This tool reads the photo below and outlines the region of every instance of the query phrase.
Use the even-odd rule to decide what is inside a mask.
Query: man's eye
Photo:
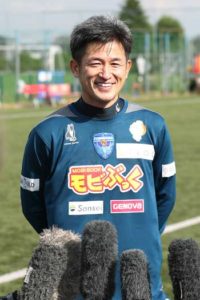
[[[115,67],[119,67],[120,65],[120,63],[112,63],[112,66]]]
[[[99,62],[92,62],[88,65],[96,67],[94,66],[100,66],[102,64]]]

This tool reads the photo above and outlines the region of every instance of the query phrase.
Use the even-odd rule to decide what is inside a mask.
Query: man
[[[80,25],[76,26],[71,36],[71,47],[72,59],[70,64],[72,72],[79,80],[82,88],[81,98],[77,101],[52,114],[33,129],[29,136],[24,155],[21,179],[21,193],[22,205],[24,214],[35,230],[39,233],[45,228],[55,225],[61,228],[70,229],[81,233],[86,223],[93,219],[107,220],[113,223],[117,229],[119,242],[119,255],[123,250],[136,248],[143,250],[148,257],[153,300],[165,300],[166,296],[162,290],[160,275],[162,256],[160,235],[163,231],[175,201],[175,166],[169,134],[163,119],[159,114],[131,103],[118,97],[131,68],[131,61],[128,56],[131,52],[132,40],[131,33],[125,24],[118,20],[101,16],[97,16],[88,19]],[[114,300],[121,300],[120,282],[116,282]]]

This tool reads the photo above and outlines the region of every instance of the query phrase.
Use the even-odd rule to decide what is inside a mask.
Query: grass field
[[[26,267],[31,256],[32,251],[38,240],[38,236],[34,232],[23,216],[21,210],[19,196],[19,182],[22,156],[25,143],[30,129],[52,110],[51,108],[44,108],[40,109],[32,109],[0,110],[0,136],[1,140],[0,155],[0,197],[1,201],[0,218],[0,275],[21,269]],[[171,133],[175,154],[177,170],[177,203],[168,223],[173,223],[185,220],[200,215],[200,142],[200,98],[194,98],[188,99],[169,99],[145,101],[141,104],[160,113],[165,117]],[[162,236],[164,261],[163,266],[163,280],[165,289],[172,297],[171,286],[168,274],[167,259],[167,250],[170,243],[174,238],[186,238],[190,237],[200,242],[200,225],[196,225],[185,229]],[[22,280],[18,280],[10,283],[0,285],[0,296],[20,287]]]

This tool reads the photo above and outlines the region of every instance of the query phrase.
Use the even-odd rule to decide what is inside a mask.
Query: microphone
[[[65,231],[54,226],[52,229],[45,229],[40,236],[39,245],[34,251],[25,277],[23,285],[19,293],[19,300],[38,300],[40,299],[45,300],[72,300],[75,296],[79,294],[80,278],[81,241],[80,236],[70,231]]]
[[[126,250],[122,252],[120,262],[121,284],[122,300],[151,300],[150,277],[149,278],[148,266],[146,256],[142,250],[130,249],[131,250]]]
[[[184,240],[178,239],[172,241],[168,248],[169,252],[168,257],[169,273],[172,283],[174,295],[174,300],[200,300],[200,249],[196,241],[192,239],[186,239]]]
[[[0,296],[0,300],[18,300],[19,299],[18,296],[18,292],[16,291],[12,292],[14,293],[10,293],[5,296],[1,297]]]
[[[118,250],[117,239],[117,233],[115,228],[110,222],[106,221],[98,220],[87,223],[84,229],[82,237],[82,247],[81,270],[81,293],[84,299],[89,300],[107,300],[111,299],[114,293],[115,287],[114,281],[115,273],[115,269],[117,257]]]

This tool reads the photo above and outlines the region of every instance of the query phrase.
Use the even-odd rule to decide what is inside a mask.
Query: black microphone
[[[191,239],[187,239],[183,240],[181,239],[173,240],[169,246],[168,262],[169,268],[169,273],[172,283],[174,295],[174,300],[200,300],[200,250],[199,246],[195,240]]]
[[[121,285],[122,300],[151,300],[151,295],[150,280],[148,269],[148,265],[146,256],[142,250],[130,249],[131,250],[126,250],[122,252],[120,262]]]
[[[114,293],[115,287],[114,281],[115,273],[115,269],[117,257],[118,250],[117,239],[117,233],[115,228],[110,222],[98,220],[87,223],[84,229],[82,237],[82,247],[81,270],[81,293],[84,299],[89,300],[107,300],[111,299]]]
[[[1,296],[0,299],[1,300],[20,300],[18,296],[18,292],[16,291],[12,292],[14,293],[10,293],[5,296]]]
[[[75,298],[75,296],[79,294],[80,290],[80,271],[81,249],[81,243],[80,236],[70,231],[66,231],[55,227],[53,228],[44,230],[40,237],[39,244],[33,253],[24,281],[23,285],[19,293],[19,299],[22,300],[71,300]]]

